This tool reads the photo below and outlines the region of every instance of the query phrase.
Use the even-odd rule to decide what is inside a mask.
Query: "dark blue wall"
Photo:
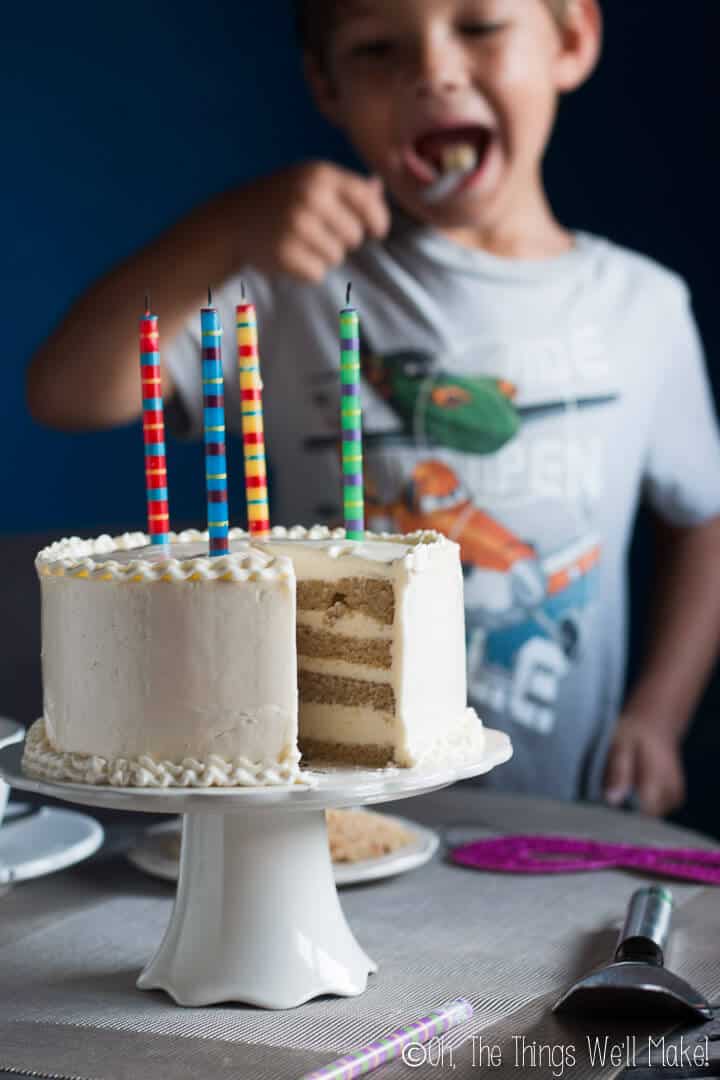
[[[0,503],[0,531],[54,528],[59,531],[144,525],[144,501],[141,439],[138,426],[99,435],[72,436],[43,431],[30,422],[24,407],[23,377],[28,358],[69,304],[90,282],[201,200],[229,186],[304,156],[341,152],[339,142],[315,116],[305,92],[287,4],[282,1],[223,3],[218,0],[154,0],[117,4],[68,2],[4,5],[0,62],[0,100],[5,105],[2,246],[6,264],[3,283],[4,401],[2,409],[7,471],[4,499]],[[201,449],[174,444],[169,447],[173,519],[202,521],[205,516]]]
[[[74,297],[96,277],[198,201],[234,183],[303,156],[343,153],[341,144],[314,115],[303,87],[287,1],[147,0],[142,3],[16,3],[4,5],[0,65],[0,99],[4,108],[2,229],[5,480],[0,510],[0,531],[52,528],[59,531],[143,525],[144,510],[141,446],[137,427],[99,435],[71,436],[41,431],[26,418],[22,374],[30,355]],[[720,336],[720,318],[715,298],[718,88],[703,49],[717,29],[716,0],[695,0],[687,13],[673,0],[607,0],[608,40],[603,66],[592,84],[564,106],[548,169],[551,192],[560,216],[571,224],[598,230],[659,257],[686,274],[695,290],[700,321],[713,355]],[[173,518],[203,520],[202,455],[197,447],[169,446]]]

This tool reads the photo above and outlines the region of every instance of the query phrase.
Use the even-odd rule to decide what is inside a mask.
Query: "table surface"
[[[503,1064],[491,1071],[495,1078],[526,1076],[540,1080],[558,1071],[549,1054],[575,1054],[575,1065],[564,1074],[577,1080],[617,1076],[619,1068],[591,1066],[585,1056],[586,1036],[591,1030],[616,1042],[631,1032],[643,1039],[661,1029],[556,1020],[549,1009],[567,984],[610,956],[630,893],[647,878],[622,871],[525,878],[482,873],[449,864],[445,846],[496,833],[561,833],[634,843],[714,847],[712,840],[636,814],[490,793],[468,783],[393,805],[389,810],[438,829],[444,842],[432,863],[409,874],[341,891],[341,902],[359,941],[381,964],[366,993],[355,999],[325,999],[280,1014],[231,1005],[206,1009],[178,1009],[160,993],[144,994],[134,989],[136,973],[157,945],[170,914],[172,888],[133,869],[121,855],[149,822],[148,815],[105,816],[109,842],[99,856],[71,870],[15,887],[0,898],[0,1076],[24,1074],[82,1077],[86,1080],[174,1080],[178,1078],[290,1080],[456,996],[470,996],[477,1011],[472,1025],[449,1041],[444,1062],[430,1061],[412,1071],[421,1078],[476,1075],[477,1054],[497,1048]],[[708,887],[670,882],[677,904],[667,965],[694,983],[714,1002],[720,995],[720,905]],[[408,1078],[408,1068],[398,1061],[377,1072],[385,1080]]]

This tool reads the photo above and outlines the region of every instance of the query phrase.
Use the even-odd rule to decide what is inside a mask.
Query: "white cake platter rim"
[[[459,781],[481,775],[508,761],[512,755],[512,745],[506,733],[484,727],[485,738],[481,749],[465,758],[401,769],[396,767],[368,769],[350,766],[328,766],[311,770],[317,781],[316,786],[292,785],[256,787],[198,788],[125,788],[45,780],[25,775],[21,769],[22,745],[0,745],[0,777],[12,787],[87,806],[97,806],[121,810],[158,813],[191,813],[202,812],[225,813],[276,810],[308,811],[392,801],[437,790]]]
[[[405,829],[408,834],[408,842],[401,847],[386,854],[351,862],[333,862],[332,867],[335,884],[339,887],[365,883],[402,874],[425,865],[435,854],[441,842],[437,832],[405,817],[382,813],[383,818]],[[179,857],[174,857],[161,850],[160,843],[165,836],[179,837],[181,833],[181,819],[177,819],[150,826],[136,845],[125,853],[126,858],[137,869],[158,879],[177,884],[179,873]]]

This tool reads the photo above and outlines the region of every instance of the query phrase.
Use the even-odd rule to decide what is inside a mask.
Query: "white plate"
[[[393,815],[382,814],[384,818],[401,826],[412,836],[408,844],[386,855],[351,863],[333,863],[333,871],[336,885],[342,886],[366,882],[403,873],[421,866],[428,862],[434,856],[439,844],[439,837],[435,832],[407,819]]]
[[[437,850],[439,839],[436,833],[404,818],[383,814],[384,818],[404,828],[410,835],[409,843],[387,855],[350,863],[333,863],[333,869],[336,886],[344,886],[366,882],[410,871],[428,862]],[[181,829],[180,823],[172,821],[146,829],[142,844],[127,852],[128,860],[139,869],[153,876],[175,883],[178,879],[178,861],[166,852],[165,840],[169,836],[179,836]]]
[[[2,747],[19,742],[24,738],[25,730],[22,726],[15,721],[5,717],[0,717],[0,747]]]
[[[28,807],[11,805],[0,828],[0,885],[6,885],[45,875],[73,865],[94,854],[103,842],[103,829],[93,818],[78,812],[50,807],[43,807],[26,817]]]

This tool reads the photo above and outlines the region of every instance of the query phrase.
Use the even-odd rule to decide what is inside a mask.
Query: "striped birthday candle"
[[[244,302],[236,306],[236,319],[241,408],[248,524],[250,535],[259,538],[266,538],[270,535],[262,392],[263,387],[260,375],[256,309],[252,303]]]
[[[145,476],[146,482],[148,531],[152,545],[165,546],[169,543],[169,512],[167,470],[160,363],[158,317],[149,311],[149,299],[146,297],[146,310],[140,321],[140,356]]]
[[[440,1037],[454,1027],[471,1019],[474,1011],[471,1003],[466,999],[461,998],[446,1004],[419,1020],[397,1030],[310,1073],[305,1073],[301,1080],[355,1080],[391,1061],[401,1057],[409,1068],[422,1063],[423,1055],[409,1055],[405,1058],[408,1047],[414,1044],[423,1044]]]
[[[209,553],[211,557],[224,555],[229,552],[229,523],[225,434],[224,385],[223,381],[221,344],[222,330],[217,309],[212,306],[212,295],[208,289],[208,306],[201,310],[202,368],[207,509],[209,541]]]
[[[341,387],[342,464],[344,516],[347,539],[362,540],[365,534],[362,435],[362,414],[360,396],[360,356],[358,311],[350,304],[351,284],[347,288],[346,306],[340,313]]]

